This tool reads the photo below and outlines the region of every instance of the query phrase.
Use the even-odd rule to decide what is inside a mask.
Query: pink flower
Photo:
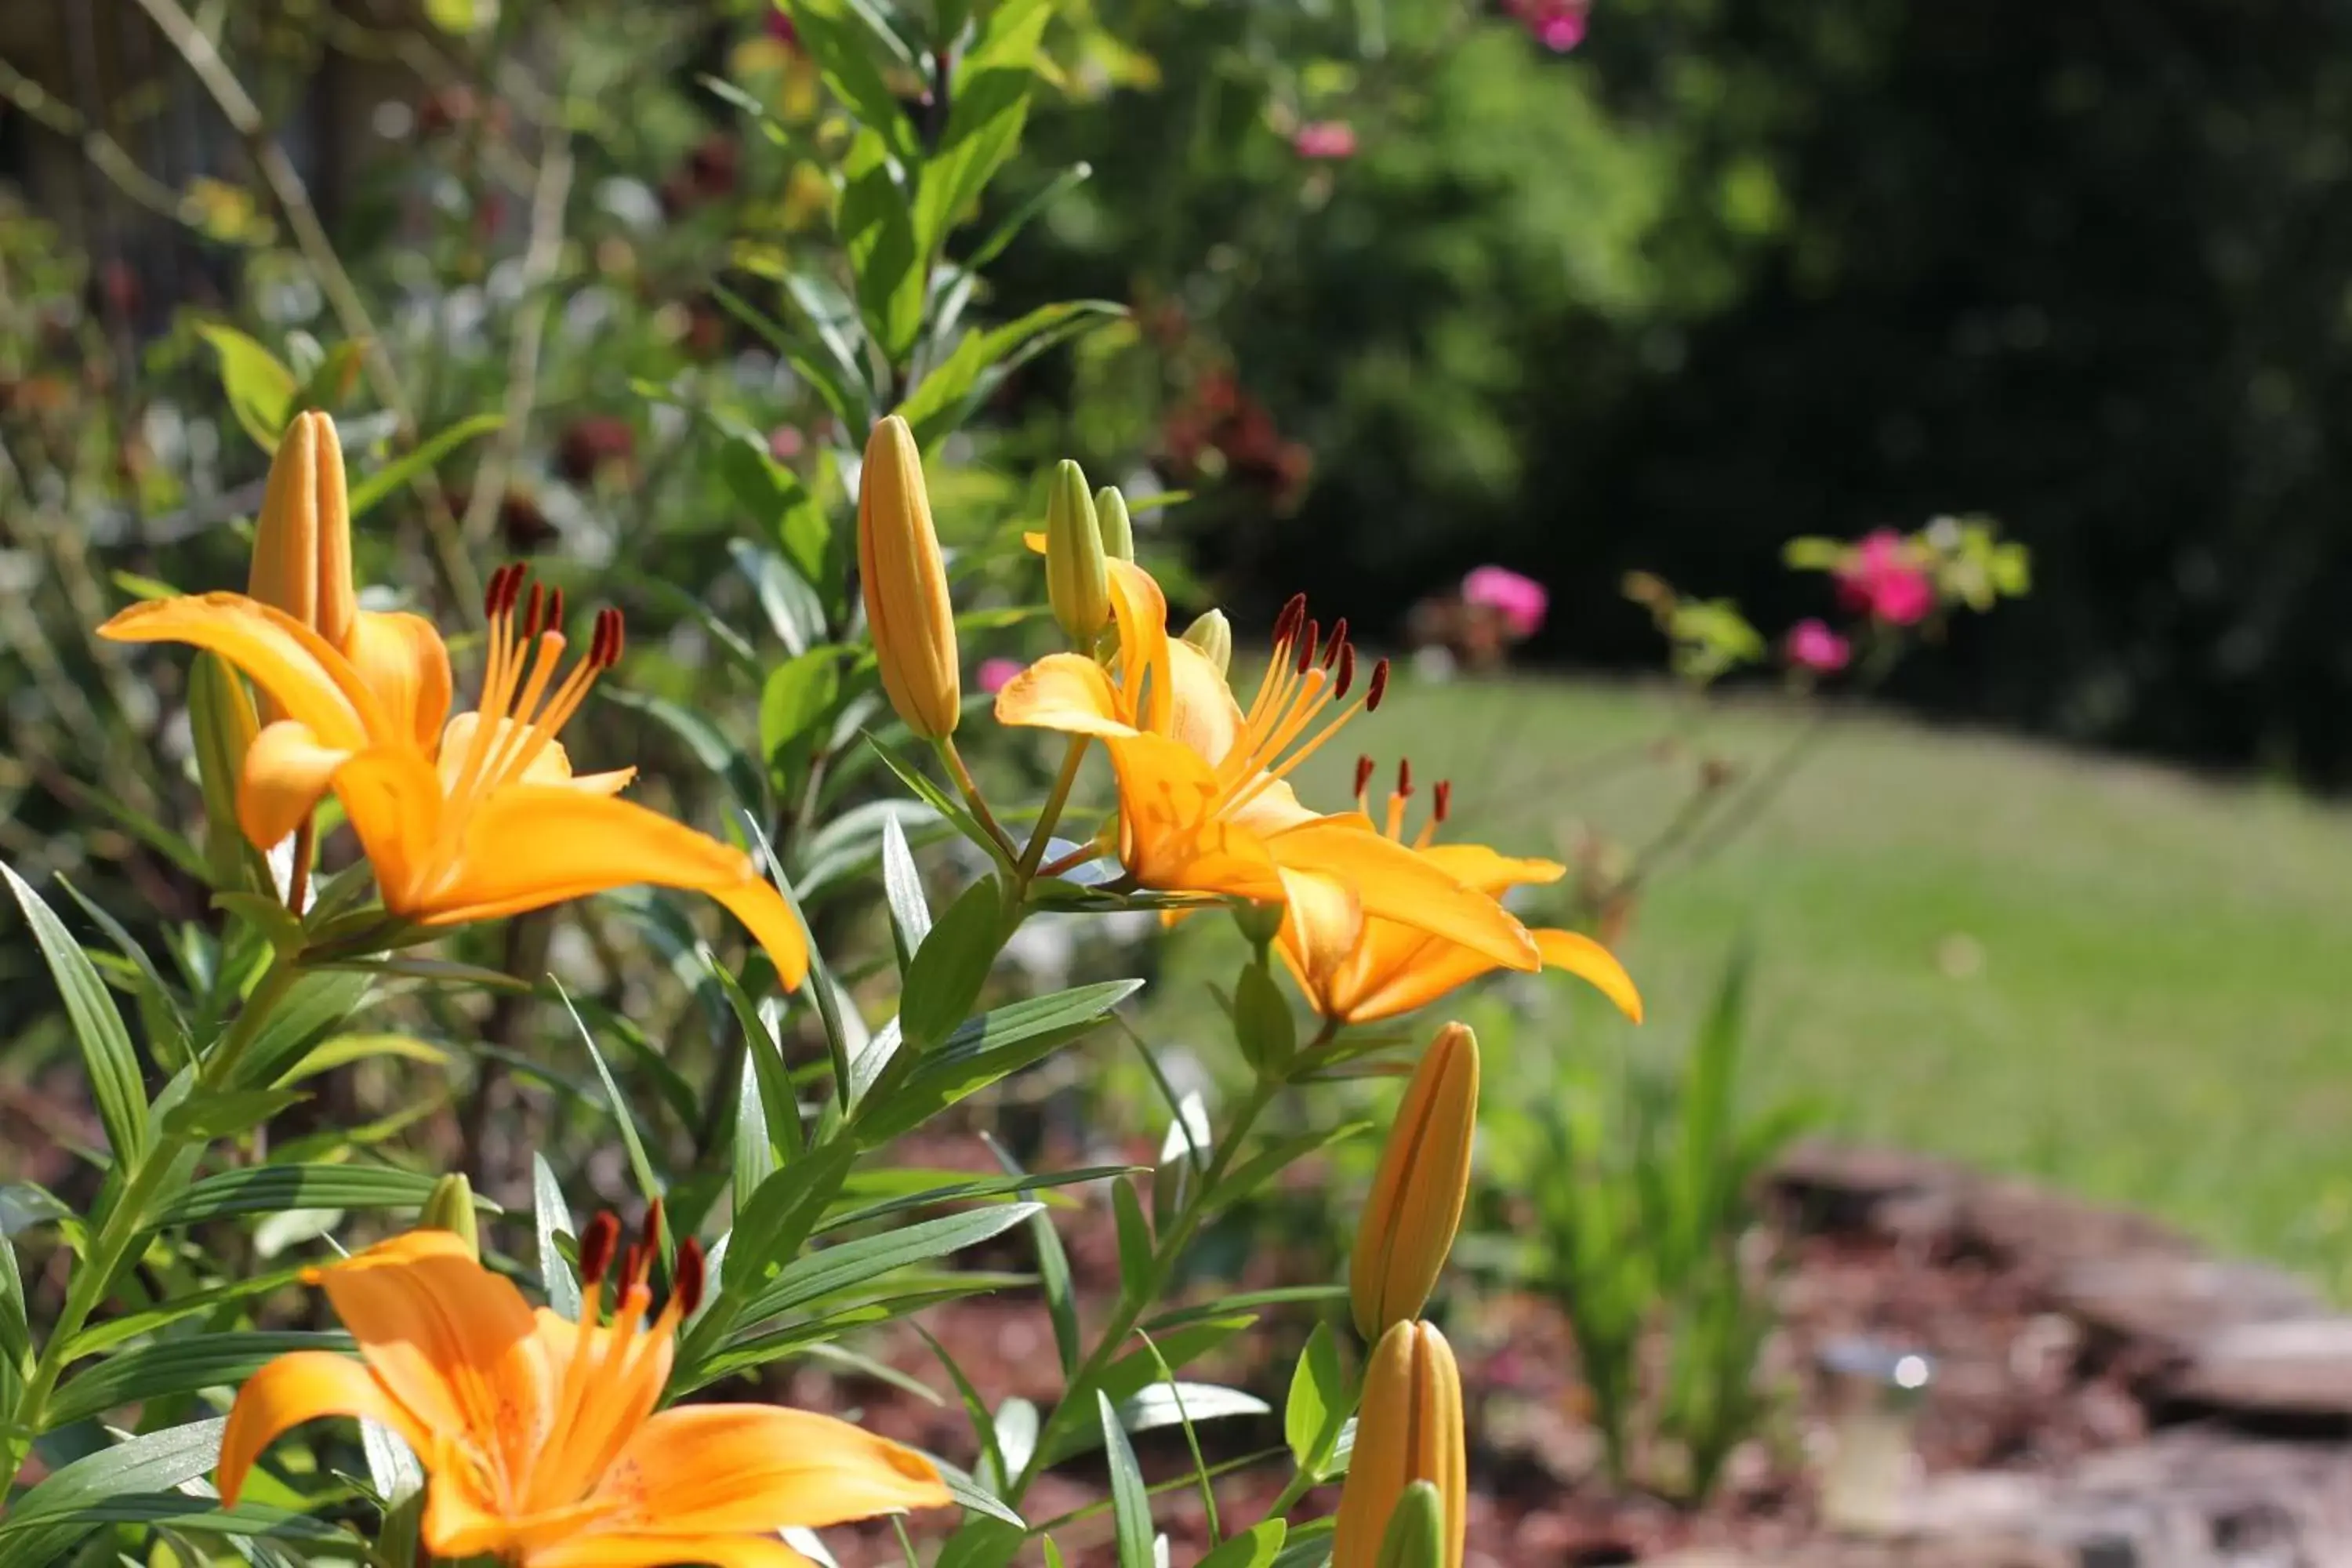
[[[1818,673],[1834,673],[1846,668],[1852,653],[1851,642],[1818,618],[1809,618],[1791,626],[1784,641],[1784,654],[1790,665]]]
[[[796,26],[779,4],[769,11],[765,23],[765,30],[768,36],[792,47],[798,47],[799,41]]]
[[[1313,160],[1343,160],[1353,157],[1358,150],[1357,135],[1349,122],[1344,121],[1312,121],[1299,128],[1291,140],[1294,151],[1302,157]]]
[[[1507,8],[1537,40],[1554,53],[1567,53],[1577,47],[1586,35],[1591,0],[1505,0]]]
[[[1027,668],[1023,661],[1008,658],[997,657],[985,659],[978,666],[977,678],[980,688],[985,694],[993,695],[999,692]]]
[[[1542,626],[1549,601],[1547,590],[1536,581],[1496,564],[1473,569],[1464,579],[1461,591],[1465,603],[1497,610],[1515,637],[1525,637],[1532,635]]]
[[[1890,625],[1909,626],[1925,619],[1936,606],[1936,591],[1931,578],[1913,563],[1906,542],[1895,531],[1881,529],[1864,537],[1835,574],[1842,603],[1850,609]]]

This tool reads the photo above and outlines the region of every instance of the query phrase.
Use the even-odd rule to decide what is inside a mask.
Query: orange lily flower
[[[403,919],[435,927],[499,918],[627,885],[652,884],[707,893],[730,910],[767,950],[787,986],[797,986],[808,968],[805,942],[787,903],[746,855],[646,808],[614,798],[634,769],[576,776],[557,733],[623,650],[619,612],[600,611],[586,658],[555,685],[565,647],[561,589],[546,596],[535,583],[523,605],[524,568],[515,563],[494,574],[488,592],[489,652],[478,710],[446,718],[452,689],[448,654],[436,629],[419,616],[362,613],[352,625],[366,631],[341,647],[286,612],[237,593],[186,595],[130,606],[98,629],[116,642],[179,641],[216,653],[248,676],[285,716],[262,728],[247,752],[236,805],[245,836],[265,850],[303,825],[330,788],[338,797],[373,868],[385,909]]]
[[[602,1214],[581,1241],[585,1300],[579,1322],[529,1306],[511,1283],[478,1264],[459,1238],[446,1231],[413,1231],[304,1278],[324,1288],[362,1355],[296,1351],[265,1364],[241,1388],[224,1430],[217,1480],[223,1500],[233,1506],[261,1452],[289,1427],[327,1416],[367,1417],[393,1429],[417,1453],[429,1477],[421,1537],[436,1560],[486,1554],[522,1568],[647,1568],[693,1563],[721,1568],[811,1568],[776,1536],[786,1527],[815,1527],[952,1501],[934,1466],[921,1455],[830,1416],[761,1405],[696,1405],[654,1410],[672,1366],[675,1331],[701,1292],[705,1262],[691,1238],[679,1247],[675,1290],[649,1324],[651,1240],[629,1249],[611,1324],[599,1322],[604,1276],[613,1261],[620,1227]]]
[[[1295,978],[1322,1016],[1340,1024],[1363,1024],[1413,1011],[1496,967],[1489,954],[1413,926],[1370,913],[1352,927],[1326,919],[1320,931],[1315,906],[1293,905],[1277,937],[1277,948]],[[1413,851],[1481,895],[1494,900],[1515,887],[1552,882],[1566,869],[1554,861],[1506,857],[1483,845],[1432,842],[1449,814],[1451,784],[1436,784],[1434,808],[1412,847]],[[1574,973],[1597,986],[1631,1021],[1642,1021],[1643,1001],[1630,975],[1603,944],[1578,931],[1543,928],[1530,932],[1544,968]],[[1409,765],[1400,765],[1397,789],[1389,795],[1383,836],[1402,847],[1404,817],[1412,790]],[[1366,757],[1358,763],[1357,796],[1362,806],[1374,764]]]
[[[1166,601],[1157,583],[1136,564],[1108,561],[1119,651],[1118,678],[1080,654],[1048,655],[1000,690],[994,710],[999,721],[1099,738],[1109,753],[1117,777],[1120,860],[1141,887],[1312,909],[1312,929],[1351,938],[1360,921],[1377,914],[1481,952],[1494,965],[1533,970],[1539,959],[1528,933],[1491,898],[1465,887],[1439,864],[1381,836],[1360,813],[1320,816],[1301,805],[1285,776],[1359,713],[1376,708],[1386,687],[1386,661],[1374,668],[1361,698],[1336,711],[1353,686],[1357,656],[1341,622],[1323,644],[1301,598],[1292,600],[1276,626],[1273,660],[1246,713],[1214,663],[1192,644],[1168,637]]]

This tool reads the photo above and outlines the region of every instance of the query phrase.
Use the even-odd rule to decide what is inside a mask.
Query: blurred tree
[[[1582,661],[1653,662],[1645,618],[1615,596],[1622,569],[1648,566],[1699,592],[1738,594],[1769,625],[1820,607],[1779,570],[1778,543],[1799,531],[1850,533],[1961,508],[1991,511],[2036,551],[2040,582],[2029,607],[1969,630],[1954,659],[1921,662],[1898,693],[1944,710],[1994,716],[2074,737],[2342,781],[2352,776],[2352,637],[2336,608],[2352,590],[2351,470],[2326,437],[2352,416],[2352,219],[2343,215],[2352,7],[2223,0],[1923,6],[1877,0],[1796,8],[1751,0],[1611,0],[1575,54],[1557,57],[1506,17],[1469,18],[1437,0],[1299,11],[1137,2],[1113,26],[1159,64],[1158,91],[1110,94],[1040,127],[1049,164],[1082,148],[1102,173],[1014,274],[1024,293],[1123,292],[1148,308],[1130,366],[1097,368],[1097,393],[1158,384],[1160,462],[1184,479],[1205,424],[1244,449],[1271,431],[1278,484],[1228,487],[1199,521],[1202,565],[1270,600],[1300,585],[1391,611],[1478,561],[1496,558],[1546,578],[1559,605],[1541,652]],[[1131,435],[1134,411],[1097,397],[1078,434]]]

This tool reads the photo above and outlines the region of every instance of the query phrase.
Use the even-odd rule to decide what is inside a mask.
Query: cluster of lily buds
[[[1356,1446],[1336,1521],[1333,1568],[1461,1568],[1466,1536],[1465,1437],[1459,1372],[1448,1343],[1436,1327],[1418,1319],[1451,1247],[1466,1195],[1480,1068],[1475,1037],[1469,1028],[1453,1022],[1438,1033],[1413,1074],[1386,1143],[1356,1240],[1349,1276],[1355,1325],[1375,1345],[1365,1378]]]

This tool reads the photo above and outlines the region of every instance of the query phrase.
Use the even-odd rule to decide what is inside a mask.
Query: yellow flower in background
[[[694,1562],[719,1568],[807,1568],[775,1535],[785,1527],[821,1527],[952,1500],[932,1464],[920,1455],[832,1417],[763,1405],[696,1405],[655,1411],[673,1363],[675,1332],[702,1291],[706,1265],[691,1238],[680,1245],[672,1296],[649,1323],[652,1232],[624,1258],[612,1322],[600,1322],[604,1279],[619,1242],[619,1226],[605,1214],[582,1237],[583,1312],[578,1323],[528,1304],[509,1282],[478,1263],[457,1235],[417,1230],[304,1277],[324,1288],[361,1357],[299,1351],[268,1363],[240,1390],[224,1431],[217,1479],[223,1502],[234,1507],[259,1455],[284,1431],[319,1417],[367,1417],[393,1429],[416,1452],[428,1475],[421,1539],[436,1559],[490,1555],[522,1568],[650,1568]]]
[[[1415,1069],[1391,1130],[1358,1231],[1351,1258],[1349,1284],[1355,1325],[1367,1341],[1377,1342],[1394,1324],[1419,1315],[1450,1251],[1462,1214],[1469,1179],[1481,1073],[1475,1033],[1457,1022],[1441,1029]]]
[[[905,420],[893,414],[878,422],[867,442],[859,486],[857,533],[862,595],[886,692],[894,709],[915,733],[929,740],[944,739],[958,727],[961,700],[958,647],[950,593],[915,437]]]
[[[1118,639],[1117,678],[1085,654],[1054,654],[1031,666],[997,694],[998,721],[1101,739],[1117,776],[1120,860],[1141,887],[1310,909],[1310,929],[1351,942],[1364,918],[1376,915],[1484,954],[1490,965],[1533,970],[1540,960],[1528,932],[1492,898],[1465,886],[1440,864],[1380,835],[1360,813],[1323,816],[1301,805],[1285,776],[1357,715],[1378,706],[1388,675],[1382,660],[1352,704],[1357,658],[1341,623],[1325,642],[1296,598],[1277,624],[1273,660],[1248,710],[1241,709],[1219,668],[1194,645],[1168,637],[1166,602],[1156,581],[1134,563],[1111,560],[1107,572]]]
[[[264,726],[248,749],[238,790],[237,818],[250,841],[266,849],[303,826],[329,789],[337,795],[372,865],[387,910],[420,924],[441,927],[503,917],[620,887],[646,883],[707,893],[730,910],[767,950],[787,986],[798,985],[808,966],[803,937],[789,907],[746,855],[646,808],[614,798],[635,770],[575,776],[557,733],[623,651],[619,612],[600,611],[587,654],[561,682],[562,595],[533,585],[523,605],[524,568],[513,564],[494,574],[487,597],[489,653],[478,710],[446,719],[450,696],[449,658],[437,632],[419,616],[360,614],[352,653],[283,610],[242,595],[217,593],[152,601],[124,610],[98,629],[111,641],[184,643],[219,655],[249,678],[286,717]]]
[[[1414,1482],[1434,1486],[1441,1502],[1444,1568],[1462,1568],[1466,1530],[1466,1452],[1460,1377],[1451,1348],[1434,1325],[1406,1321],[1391,1327],[1378,1342],[1367,1368],[1353,1453],[1335,1521],[1332,1568],[1375,1568],[1392,1516]]]
[[[1312,904],[1294,904],[1276,940],[1284,961],[1319,1014],[1342,1025],[1369,1023],[1415,1010],[1496,967],[1490,953],[1447,940],[1413,922],[1386,919],[1368,908],[1360,922],[1330,916]],[[1443,781],[1434,787],[1434,809],[1412,846],[1413,851],[1458,882],[1493,900],[1518,886],[1554,882],[1566,869],[1555,861],[1506,857],[1483,845],[1433,843],[1450,809],[1450,785]],[[1599,941],[1570,930],[1544,929],[1529,932],[1544,968],[1575,974],[1597,986],[1631,1021],[1641,1022],[1643,1008],[1639,992],[1621,963]],[[1412,790],[1409,767],[1400,765],[1397,788],[1388,798],[1383,834],[1402,847],[1404,816]],[[1358,763],[1357,796],[1363,805],[1373,766],[1368,757]]]

